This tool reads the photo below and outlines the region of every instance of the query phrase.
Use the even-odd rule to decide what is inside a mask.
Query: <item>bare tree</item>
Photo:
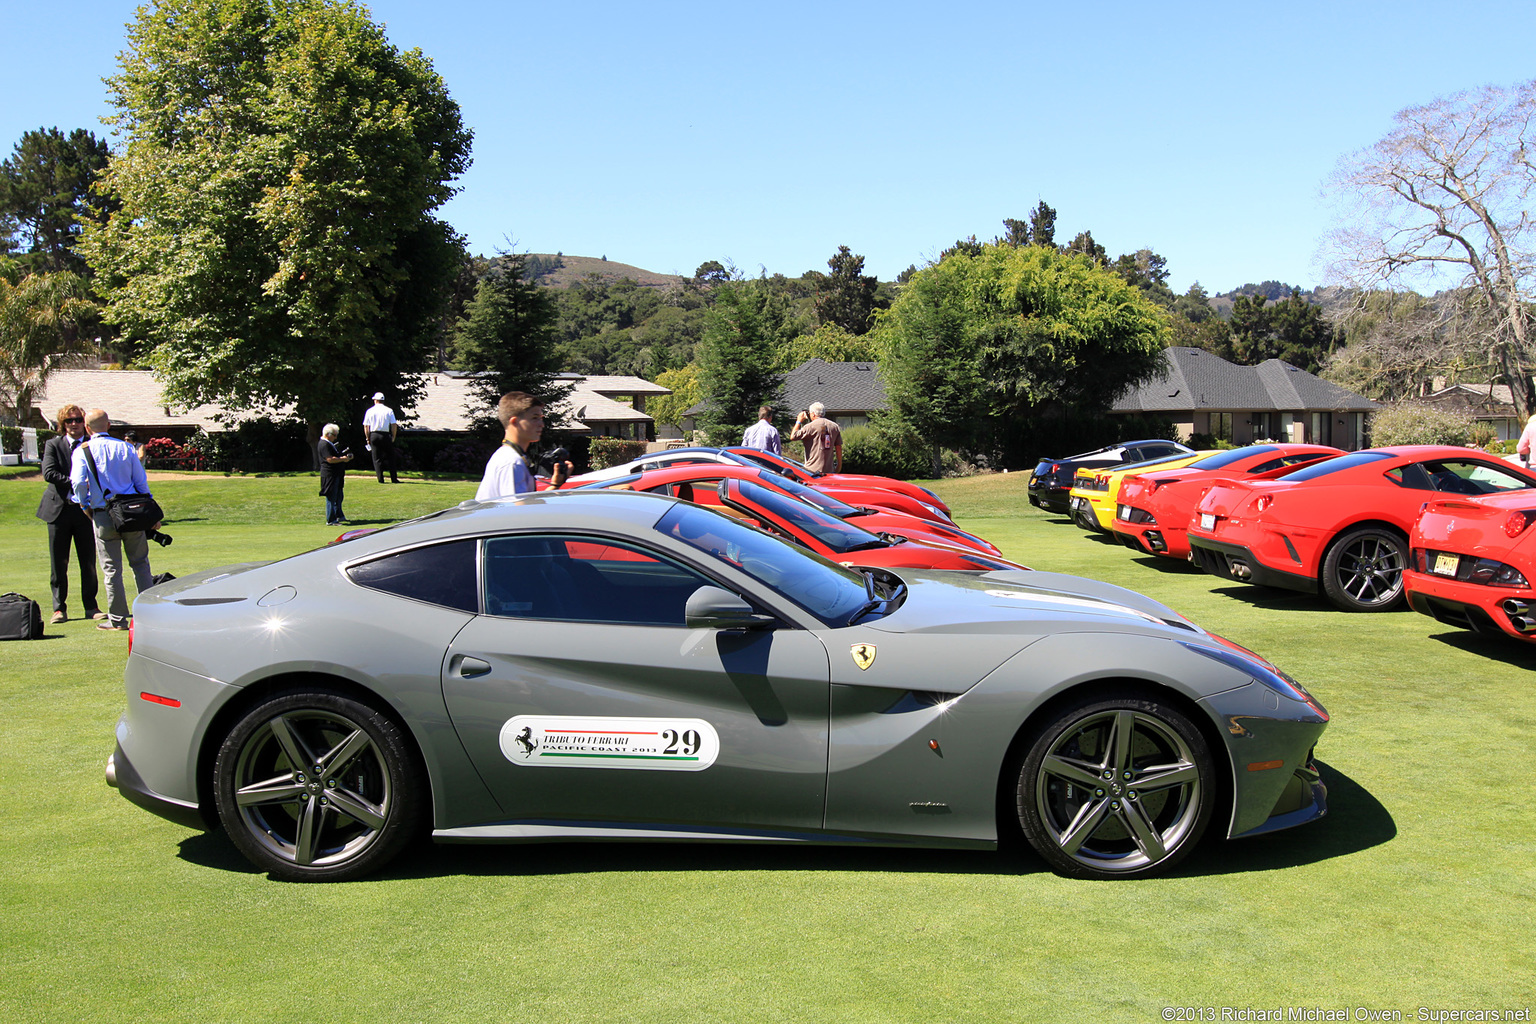
[[[1458,286],[1468,301],[1462,308],[1488,364],[1510,384],[1519,417],[1529,416],[1534,399],[1528,370],[1536,363],[1529,303],[1536,280],[1536,261],[1528,203],[1536,177],[1530,148],[1536,144],[1536,80],[1511,88],[1487,87],[1457,94],[1397,113],[1395,128],[1375,145],[1343,159],[1329,184],[1343,208],[1342,227],[1330,237],[1333,275],[1358,290],[1363,316],[1370,291]]]

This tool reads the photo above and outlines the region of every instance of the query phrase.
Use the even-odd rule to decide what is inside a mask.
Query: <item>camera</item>
[[[167,547],[171,545],[174,538],[170,535],[157,530],[146,530],[145,535],[146,539],[154,542],[162,547]]]

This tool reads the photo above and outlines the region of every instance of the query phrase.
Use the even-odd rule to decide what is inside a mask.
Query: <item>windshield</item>
[[[736,491],[743,499],[752,502],[782,521],[812,537],[837,554],[889,545],[874,534],[845,522],[841,518],[772,489],[747,481],[737,481],[735,485]]]
[[[842,625],[869,601],[864,576],[781,539],[739,523],[728,517],[691,504],[679,502],[656,523],[655,529],[685,543],[717,561],[744,572],[829,625]]]
[[[1205,470],[1223,468],[1246,457],[1273,453],[1279,450],[1275,446],[1271,445],[1259,445],[1233,449],[1205,457],[1190,464],[1187,468],[1192,469]]]
[[[754,463],[767,468],[771,471],[784,476],[815,478],[821,475],[810,470],[801,463],[784,456],[752,449],[736,449],[730,452],[744,462]]]
[[[760,478],[771,488],[777,489],[818,507],[840,518],[845,518],[859,514],[860,510],[821,491],[803,484],[791,477],[772,474],[767,469],[760,472]]]
[[[1343,470],[1349,469],[1394,457],[1391,453],[1375,451],[1362,451],[1349,454],[1314,464],[1286,475],[1282,478],[1287,481],[1301,481],[1319,478]]]

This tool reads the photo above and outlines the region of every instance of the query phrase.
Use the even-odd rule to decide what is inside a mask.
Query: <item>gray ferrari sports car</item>
[[[1089,878],[1137,877],[1168,869],[1190,851],[1212,823],[1234,839],[1303,823],[1325,814],[1325,794],[1311,752],[1329,717],[1308,692],[1269,663],[1138,594],[1095,581],[1038,571],[850,570],[705,508],[652,494],[575,490],[465,505],[283,560],[213,569],[153,588],[138,599],[125,674],[127,701],[107,779],[134,803],[192,828],[222,827],[251,862],[282,880],[344,880],[378,869],[423,829],[442,842],[599,839],[744,841],[990,848],[1019,831],[1057,872]]]

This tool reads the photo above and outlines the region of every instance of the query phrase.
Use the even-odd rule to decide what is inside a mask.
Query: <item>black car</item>
[[[1063,515],[1069,514],[1069,494],[1077,470],[1123,465],[1182,454],[1192,454],[1193,450],[1177,442],[1160,438],[1127,442],[1064,458],[1041,460],[1035,468],[1028,484],[1028,500],[1036,507]]]

